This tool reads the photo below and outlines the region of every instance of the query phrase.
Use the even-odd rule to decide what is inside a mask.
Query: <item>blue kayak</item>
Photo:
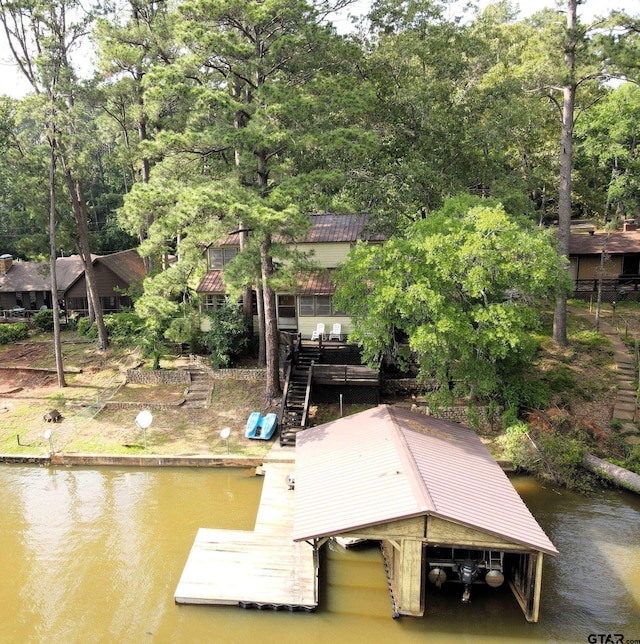
[[[263,417],[259,412],[252,412],[247,421],[245,431],[245,437],[250,438],[264,440],[268,440],[272,437],[277,425],[277,417],[275,413],[271,413],[267,414]]]
[[[256,411],[251,413],[247,421],[245,431],[245,437],[250,438],[256,438],[256,433],[259,429],[262,423],[263,418],[259,412]]]

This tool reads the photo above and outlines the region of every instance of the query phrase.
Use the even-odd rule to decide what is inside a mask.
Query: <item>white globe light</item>
[[[225,440],[229,438],[230,434],[231,431],[229,427],[226,427],[222,429],[220,433],[220,437]]]
[[[138,426],[142,429],[147,429],[151,425],[153,418],[151,412],[148,410],[142,410],[137,416],[135,421]]]

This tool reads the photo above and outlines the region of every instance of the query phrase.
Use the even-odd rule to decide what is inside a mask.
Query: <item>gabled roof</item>
[[[102,256],[94,256],[94,263],[100,263],[104,265],[124,281],[128,283],[135,282],[141,282],[145,276],[145,270],[144,263],[137,250],[133,249],[122,251]]]
[[[383,241],[387,238],[380,234],[373,234],[370,229],[372,221],[370,215],[366,213],[359,213],[355,214],[309,214],[310,227],[306,235],[296,240],[297,243],[329,243],[333,242],[344,243],[354,243],[359,240],[368,241]],[[218,240],[211,245],[215,247],[231,246],[235,247],[239,246],[239,235],[231,234],[224,239]]]
[[[0,274],[0,292],[37,292],[50,290],[50,267],[48,262],[28,262],[14,261],[6,274]],[[64,292],[84,271],[84,266],[81,257],[77,255],[56,259],[56,278],[58,290]]]
[[[294,520],[294,540],[301,540],[339,534],[375,525],[423,515],[432,515],[521,545],[555,555],[557,550],[533,517],[505,474],[473,431],[457,424],[394,407],[384,405],[299,433],[296,439],[296,482]]]
[[[27,292],[50,291],[50,266],[48,262],[14,261],[6,274],[0,274],[0,292]],[[144,265],[141,258],[136,250],[134,249],[103,256],[92,255],[93,264],[102,263],[127,283],[143,279],[145,274]],[[84,264],[80,255],[73,255],[56,259],[56,278],[58,291],[67,291],[84,273]]]
[[[640,253],[640,231],[627,231],[625,232],[599,233],[592,234],[576,233],[570,234],[569,251],[569,255],[599,255],[602,253],[605,240],[607,240],[606,253],[611,254]]]
[[[324,243],[337,242],[354,243],[359,240],[382,241],[386,238],[379,234],[374,234],[368,229],[371,225],[371,216],[365,213],[357,214],[310,214],[311,226],[306,236],[296,241],[300,243]]]

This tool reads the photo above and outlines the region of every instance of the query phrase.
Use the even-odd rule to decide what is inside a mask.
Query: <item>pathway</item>
[[[637,408],[638,402],[638,387],[634,359],[621,339],[615,327],[601,318],[599,324],[601,333],[611,341],[614,352],[614,358],[616,366],[617,388],[616,398],[614,402],[612,420],[622,422],[621,436],[626,444],[631,445],[640,444],[640,432],[635,422],[638,416]],[[571,313],[594,322],[595,318],[592,314],[579,308],[569,307]]]

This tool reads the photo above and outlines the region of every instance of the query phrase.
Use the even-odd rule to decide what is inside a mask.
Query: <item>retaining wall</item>
[[[126,372],[127,382],[133,384],[176,384],[191,383],[191,378],[188,370],[157,370],[131,369]]]
[[[474,416],[479,423],[481,428],[486,429],[492,428],[498,421],[501,410],[494,407],[484,406],[475,406],[471,407],[464,405],[454,406],[450,408],[441,408],[436,411],[432,409],[426,404],[414,404],[398,405],[404,407],[409,408],[413,411],[429,416],[430,415],[445,420],[458,423],[467,426],[473,425],[472,421]]]
[[[84,466],[97,467],[101,466],[148,467],[244,467],[250,468],[257,467],[263,463],[265,457],[237,456],[231,455],[181,456],[135,455],[136,456],[115,455],[67,454],[59,453],[53,456],[17,455],[0,455],[0,463],[27,464],[37,464],[45,466]]]

